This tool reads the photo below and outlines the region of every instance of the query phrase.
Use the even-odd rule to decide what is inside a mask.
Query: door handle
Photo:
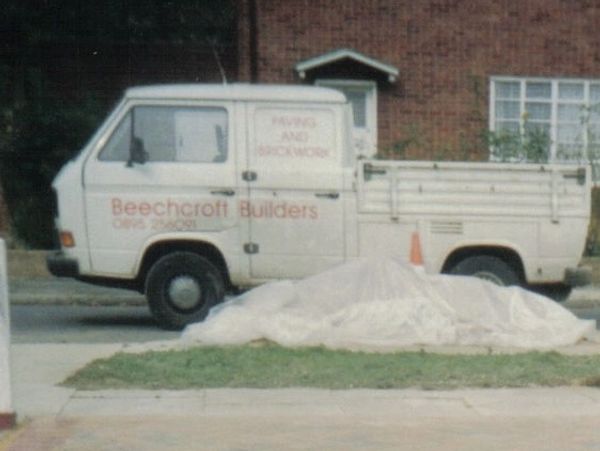
[[[222,190],[212,190],[210,193],[214,195],[232,196],[236,193],[234,192],[236,191],[228,189],[224,189]]]
[[[387,171],[386,169],[381,167],[377,167],[370,163],[366,163],[363,170],[365,178],[370,177],[370,176],[375,174],[380,175],[384,175],[388,172]]]
[[[325,198],[334,199],[338,199],[339,197],[339,193],[337,192],[329,192],[325,193],[315,193],[315,196],[319,198]]]

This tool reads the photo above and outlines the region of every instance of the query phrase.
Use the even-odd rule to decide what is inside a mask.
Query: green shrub
[[[490,149],[492,160],[507,162],[522,162],[547,163],[549,159],[550,139],[547,132],[542,129],[534,127],[530,128],[526,127],[524,134],[503,130],[496,132],[491,131],[487,133],[487,142]]]

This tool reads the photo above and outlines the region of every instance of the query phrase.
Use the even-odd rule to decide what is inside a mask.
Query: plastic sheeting
[[[238,344],[265,339],[287,346],[305,346],[322,345],[332,348],[391,350],[413,345],[466,345],[535,348],[545,348],[571,345],[595,331],[595,321],[581,320],[553,301],[517,287],[500,287],[477,278],[426,274],[411,266],[394,259],[364,260],[353,261],[299,281],[283,281],[266,284],[213,308],[205,322],[190,325],[185,329],[182,338],[207,344]]]

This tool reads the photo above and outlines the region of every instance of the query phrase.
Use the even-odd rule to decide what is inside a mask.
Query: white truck
[[[342,93],[322,87],[233,85],[169,85],[128,89],[122,101],[80,153],[63,167],[54,180],[58,212],[56,223],[62,249],[48,255],[48,269],[55,275],[138,290],[147,296],[151,312],[162,327],[175,329],[204,318],[211,306],[223,299],[226,291],[283,278],[301,278],[356,257],[394,255],[408,260],[412,237],[418,234],[426,272],[480,276],[504,285],[523,285],[565,298],[573,285],[587,283],[590,272],[578,267],[585,244],[590,213],[590,171],[586,166],[445,162],[387,161],[357,157],[350,143],[351,109]]]

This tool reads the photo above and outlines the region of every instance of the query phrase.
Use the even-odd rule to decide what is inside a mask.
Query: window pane
[[[520,99],[520,82],[511,82],[495,81],[496,94],[496,98],[515,99]]]
[[[519,102],[511,101],[496,101],[495,105],[496,107],[496,117],[500,119],[520,119],[520,106]]]
[[[559,143],[557,146],[557,159],[561,161],[571,161],[581,159],[584,153],[582,146],[578,144],[568,143]]]
[[[520,134],[520,126],[519,122],[513,121],[496,121],[495,126],[495,133]]]
[[[225,162],[227,157],[227,116],[225,110],[214,108],[178,110],[175,115],[176,149],[176,161],[185,162]]]
[[[559,98],[561,99],[582,100],[584,97],[584,87],[583,83],[570,83],[561,82],[559,85]]]
[[[551,99],[551,83],[547,82],[526,82],[526,98],[538,98]]]
[[[164,107],[139,107],[134,109],[134,136],[143,147],[148,154],[148,161],[175,161],[174,123],[173,122],[173,109]]]
[[[526,160],[538,162],[547,161],[550,153],[551,140],[550,139],[550,123],[535,123],[527,122],[525,126],[524,144],[526,144],[523,149]]]
[[[544,134],[548,136],[549,138],[550,134],[550,124],[548,123],[535,123],[529,122],[525,124],[524,128],[526,132],[540,134]]]
[[[525,104],[525,107],[528,115],[528,119],[533,120],[549,120],[551,116],[551,105],[548,103],[537,103],[529,102]]]
[[[352,90],[344,90],[346,96],[352,107],[354,126],[360,128],[365,128],[367,124],[366,123],[366,93]]]
[[[588,127],[588,137],[591,142],[600,143],[600,124],[590,124]]]
[[[592,84],[594,85],[590,85],[590,102],[593,104],[600,103],[600,84]]]
[[[563,143],[573,143],[582,140],[582,128],[580,125],[564,124],[560,124],[557,129],[557,138],[558,142]]]
[[[586,160],[590,161],[598,161],[600,158],[600,142],[591,142],[585,151]],[[593,166],[597,166],[594,164],[592,167],[593,172],[596,176],[598,170]],[[599,179],[595,176],[595,180]]]
[[[131,138],[131,113],[128,113],[126,117],[124,117],[111,136],[101,152],[98,158],[103,161],[122,161],[124,162],[129,160],[129,149]]]
[[[518,122],[514,121],[496,121],[496,127],[494,131],[497,133],[503,133],[518,134],[521,132],[521,128]]]
[[[582,115],[584,112],[583,105],[571,104],[560,104],[558,107],[558,119],[561,121],[568,121],[577,122],[581,121]]]

